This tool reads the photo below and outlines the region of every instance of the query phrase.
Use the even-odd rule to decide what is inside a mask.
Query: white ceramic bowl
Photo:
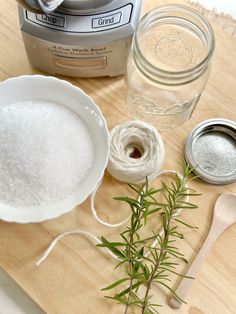
[[[63,214],[68,212],[81,203],[91,194],[102,177],[108,160],[109,146],[109,134],[107,128],[106,122],[100,110],[91,98],[80,89],[66,81],[60,80],[56,78],[38,75],[28,75],[9,79],[0,83],[0,106],[20,101],[39,100],[61,104],[66,106],[76,113],[84,121],[93,140],[94,148],[94,161],[93,166],[86,179],[82,183],[77,191],[65,199],[51,205],[29,208],[16,208],[0,203],[0,219],[10,222],[26,223],[33,222],[40,222],[49,219],[55,218]]]

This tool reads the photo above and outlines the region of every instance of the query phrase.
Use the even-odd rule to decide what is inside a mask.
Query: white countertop
[[[43,314],[44,312],[27,296],[24,292],[4,271],[0,269],[0,314]]]

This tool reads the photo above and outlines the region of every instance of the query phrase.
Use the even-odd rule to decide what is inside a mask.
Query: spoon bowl
[[[232,193],[224,193],[219,196],[215,204],[214,209],[214,216],[215,216],[224,223],[228,226],[235,222],[236,222],[236,195]]]

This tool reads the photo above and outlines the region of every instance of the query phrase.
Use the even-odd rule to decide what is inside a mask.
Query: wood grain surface
[[[61,241],[46,261],[39,267],[35,267],[35,262],[41,255],[52,239],[61,232],[77,228],[89,231],[99,236],[103,235],[114,240],[121,229],[109,229],[98,224],[92,217],[88,199],[84,204],[76,208],[68,214],[43,223],[22,225],[0,221],[0,265],[40,306],[46,312],[52,314],[86,314],[90,313],[107,314],[116,314],[123,313],[123,308],[104,298],[101,288],[121,277],[120,271],[114,271],[115,262],[107,257],[88,240],[77,236],[70,236]],[[167,301],[171,294],[155,286],[152,293],[156,302],[164,304],[161,313],[218,314],[230,314],[236,313],[236,224],[227,229],[217,241],[202,267],[189,292],[187,299],[187,305],[183,305],[180,310],[174,311],[168,307]],[[216,48],[211,75],[206,89],[199,102],[191,120],[175,130],[162,133],[166,151],[166,157],[163,169],[172,169],[179,170],[179,163],[183,158],[183,149],[185,140],[191,129],[200,122],[208,118],[220,117],[236,120],[236,42],[215,25],[213,23],[216,39]],[[24,74],[30,74],[41,73],[30,66],[26,54],[20,32],[17,11],[17,6],[14,0],[1,0],[0,7],[0,80]],[[210,185],[197,180],[191,186],[203,194],[195,200],[200,208],[183,213],[183,217],[188,222],[199,226],[199,230],[193,230],[183,229],[187,238],[180,245],[187,258],[191,261],[194,257],[202,244],[210,226],[213,206],[216,199],[219,194],[226,191],[236,193],[236,184],[221,186]],[[91,96],[101,109],[107,120],[109,128],[127,119],[123,80],[123,76],[115,78],[83,79],[65,78],[82,89]],[[96,198],[96,205],[100,216],[110,222],[116,222],[125,217],[129,210],[112,200],[113,196],[128,195],[127,185],[116,182],[107,174]],[[143,13],[154,7],[171,1],[144,0]],[[186,266],[180,265],[179,271],[184,271]],[[174,288],[179,280],[175,279],[173,284]],[[174,1],[179,4],[185,1]],[[156,225],[153,220],[152,226]]]

